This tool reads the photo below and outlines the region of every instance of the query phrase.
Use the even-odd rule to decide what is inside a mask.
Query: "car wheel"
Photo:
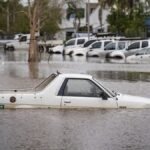
[[[73,51],[69,52],[69,53],[70,57],[73,53]]]

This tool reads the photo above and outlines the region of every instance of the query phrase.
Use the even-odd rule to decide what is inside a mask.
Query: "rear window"
[[[35,87],[35,91],[41,91],[43,89],[56,78],[57,75],[55,74],[53,74],[51,75],[38,85]]]

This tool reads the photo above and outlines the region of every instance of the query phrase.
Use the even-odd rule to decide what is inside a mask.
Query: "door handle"
[[[71,103],[71,101],[64,101],[64,103]]]

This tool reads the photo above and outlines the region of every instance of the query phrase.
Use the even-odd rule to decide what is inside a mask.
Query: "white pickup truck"
[[[11,43],[11,42],[18,41],[19,39],[23,34],[15,34],[15,35],[13,35],[13,37],[9,38],[7,36],[5,38],[0,39],[0,47],[4,47],[7,43]],[[8,39],[7,38],[8,38]]]
[[[10,43],[6,43],[4,49],[7,50],[12,51],[17,50],[21,50],[19,49],[24,50],[28,50],[30,41],[30,34],[23,34],[25,35],[21,35],[20,38],[17,39],[9,42]],[[36,40],[38,41],[38,45],[40,49],[44,51],[44,48],[46,48],[46,46],[55,46],[61,44],[63,44],[63,41],[61,40],[52,40],[42,41]],[[36,35],[36,39],[38,39],[39,35],[37,33]]]
[[[29,47],[30,38],[30,34],[27,34],[23,35],[18,39],[14,41],[7,43],[5,45],[4,49],[7,50],[12,51],[20,49],[28,49]]]
[[[31,90],[16,90],[4,91],[6,90],[0,91],[0,107],[1,109],[8,108],[150,108],[150,99],[134,96],[126,95],[115,93],[111,91],[104,87],[89,75],[79,74],[53,74],[50,76],[35,88]]]

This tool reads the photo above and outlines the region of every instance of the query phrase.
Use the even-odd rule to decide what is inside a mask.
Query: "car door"
[[[143,61],[150,62],[150,49],[148,48],[147,50],[146,48],[145,55],[143,55],[143,59],[142,57]]]
[[[134,52],[138,52],[136,51],[140,50],[140,41],[136,42],[135,42],[128,46],[127,51],[126,49],[125,55],[128,56],[134,54],[136,53]]]
[[[19,44],[18,49],[23,49],[27,50],[29,47],[29,39],[28,41],[27,36],[22,36],[19,41]]]
[[[63,108],[117,108],[117,102],[114,97],[110,97],[107,92],[106,92],[95,83],[94,82],[94,81],[87,79],[71,79],[71,78],[65,80],[66,84],[65,82],[64,90],[62,95],[62,99],[61,106]]]

